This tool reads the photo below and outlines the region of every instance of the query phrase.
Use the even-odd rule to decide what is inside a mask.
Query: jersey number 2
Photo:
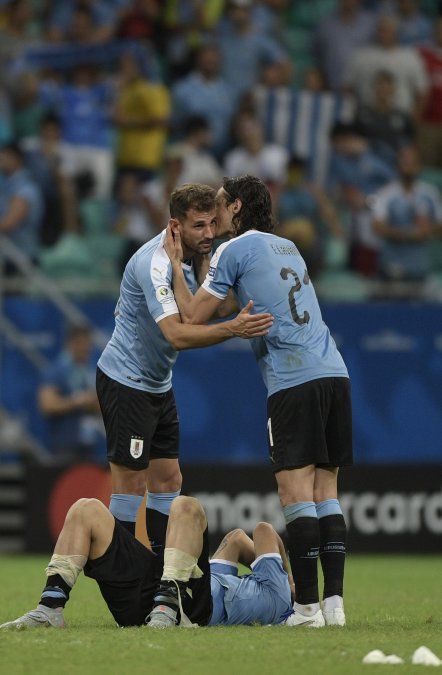
[[[280,272],[281,278],[284,280],[288,280],[289,276],[293,276],[295,284],[291,288],[288,295],[289,299],[289,305],[292,317],[295,323],[299,325],[307,324],[310,319],[309,313],[305,310],[302,317],[298,314],[295,297],[295,293],[301,289],[301,282],[296,272],[291,268],[282,268]],[[309,284],[309,277],[306,270],[304,278],[304,283]]]

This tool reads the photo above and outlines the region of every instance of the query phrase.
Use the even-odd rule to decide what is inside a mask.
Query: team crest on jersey
[[[158,301],[162,304],[165,304],[173,301],[174,298],[173,293],[170,287],[165,286],[161,286],[156,289],[156,297]]]
[[[143,448],[144,440],[142,437],[134,436],[131,437],[130,448],[130,452],[131,456],[135,459],[137,459],[141,456],[143,452]]]

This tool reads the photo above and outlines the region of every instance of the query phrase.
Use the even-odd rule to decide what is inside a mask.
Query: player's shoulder
[[[171,266],[169,257],[168,257],[163,245],[165,236],[165,229],[163,231],[138,249],[132,258],[129,263],[137,274],[149,275],[154,285],[162,285],[168,277]]]
[[[217,249],[215,255],[221,256],[221,254],[228,250],[229,252],[234,253],[256,246],[268,241],[269,238],[278,238],[271,233],[262,232],[257,230],[252,229],[223,243]]]

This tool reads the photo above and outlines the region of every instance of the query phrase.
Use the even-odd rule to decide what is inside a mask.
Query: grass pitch
[[[346,599],[347,627],[315,629],[282,627],[250,627],[179,629],[161,632],[143,628],[116,629],[94,581],[80,577],[65,612],[68,628],[64,630],[43,629],[26,632],[0,632],[0,672],[6,675],[38,675],[47,673],[127,675],[147,674],[156,675],[280,675],[299,672],[309,674],[387,672],[392,666],[362,666],[361,659],[369,651],[375,648],[402,656],[408,663],[399,667],[401,673],[418,672],[422,667],[410,665],[410,656],[415,649],[424,644],[442,657],[442,557],[349,556],[346,577]],[[0,605],[0,623],[14,618],[36,606],[44,580],[43,571],[48,558],[12,556],[0,559],[1,600]]]

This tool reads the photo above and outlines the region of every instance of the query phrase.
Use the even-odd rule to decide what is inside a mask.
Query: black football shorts
[[[135,470],[147,469],[150,459],[166,458],[175,459],[179,457],[179,423],[173,390],[160,394],[155,394],[123,385],[109,377],[97,367],[96,384],[97,393],[106,431],[108,461]]]
[[[116,622],[120,627],[137,626],[143,625],[153,606],[153,600],[161,577],[162,565],[158,565],[157,556],[144,546],[123,526],[116,519],[112,541],[109,547],[101,557],[87,562],[84,571],[84,575],[96,580],[103,598]],[[188,584],[190,591],[182,597],[183,610],[192,622],[201,625],[208,625],[212,612],[208,541],[208,533],[206,528],[202,553],[198,562],[203,574],[202,578],[191,580]]]
[[[268,398],[268,438],[270,459],[275,473],[285,469],[293,469],[313,464],[320,467],[340,467],[352,465],[353,461],[352,438],[352,420],[350,382],[347,377],[330,377],[310,381],[300,385],[279,391]]]

